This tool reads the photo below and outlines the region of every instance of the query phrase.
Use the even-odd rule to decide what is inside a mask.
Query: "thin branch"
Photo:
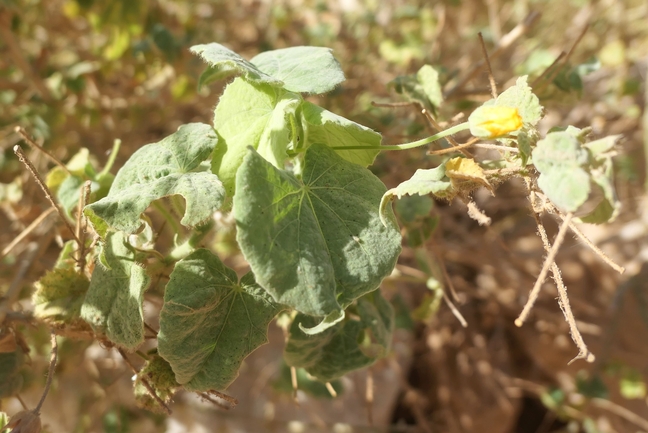
[[[24,410],[29,410],[28,407],[24,401],[20,396],[19,394],[15,394],[16,399],[17,398]]]
[[[22,287],[22,281],[25,277],[37,255],[40,249],[38,242],[32,242],[28,245],[26,254],[21,260],[18,266],[18,269],[6,292],[0,298],[0,323],[3,323],[7,313],[10,310],[13,303],[18,296]]]
[[[557,57],[539,76],[531,83],[531,87],[534,87],[546,77],[549,73],[558,63],[566,54],[563,50]]]
[[[230,403],[231,407],[235,407],[240,402],[236,398],[215,390],[209,390],[207,393],[215,396],[221,399]]]
[[[53,154],[47,150],[30,138],[26,130],[19,126],[14,127],[14,131],[18,134],[31,146],[39,150],[48,157],[57,165],[61,168],[70,176],[72,176],[72,174],[66,166],[57,158]]]
[[[430,113],[425,108],[421,108],[421,113],[437,132],[443,130],[443,129]],[[451,136],[447,136],[446,139],[452,146],[459,146],[459,143]],[[467,157],[472,158],[473,156],[468,150],[464,149],[458,149]]]
[[[618,416],[635,425],[643,430],[648,431],[648,420],[645,419],[631,411],[609,400],[598,398],[593,398],[590,402],[594,405],[600,408],[608,411]]]
[[[91,189],[91,181],[87,180],[84,184],[80,195],[78,204],[76,225],[77,231],[77,237],[80,241],[78,248],[78,260],[77,264],[82,274],[83,273],[86,265],[85,248],[85,237],[87,229],[87,219],[83,213],[83,209],[87,204],[89,202]]]
[[[556,67],[549,73],[547,75],[544,83],[537,88],[539,89],[534,89],[535,92],[537,92],[543,88],[547,84],[552,81],[559,72],[563,66],[567,65],[571,56],[574,53],[575,49],[582,39],[586,33],[589,28],[589,23],[584,26],[581,32],[576,39],[567,53],[562,59],[560,67]]]
[[[568,324],[570,330],[570,334],[574,342],[579,350],[579,354],[569,362],[570,364],[577,359],[584,359],[588,362],[593,362],[596,358],[589,350],[586,345],[578,328],[575,318],[571,309],[566,287],[563,282],[560,270],[554,261],[551,267],[553,276],[559,295],[559,305]],[[544,226],[540,220],[539,216],[536,212],[532,212],[538,227],[538,231],[546,251],[550,253],[552,248],[549,242]],[[566,216],[561,226],[561,230],[566,226],[568,226],[572,215],[571,213]],[[554,246],[557,244],[558,236],[557,237]],[[517,321],[516,319],[516,325],[520,326]]]
[[[443,154],[452,153],[472,146],[479,141],[479,138],[473,138],[466,143],[456,146],[449,148],[428,151],[426,155],[439,155]]]
[[[27,227],[17,236],[13,240],[10,244],[5,247],[0,254],[0,259],[5,257],[9,252],[37,227],[51,214],[56,210],[53,208],[49,208],[42,213]]]
[[[561,225],[555,240],[551,247],[547,238],[546,240],[546,233],[543,238],[543,242],[548,253],[541,270],[531,291],[527,302],[519,316],[515,321],[516,326],[521,327],[527,318],[538,297],[542,285],[552,264],[565,237],[571,219],[573,214],[569,213]],[[541,232],[545,230],[539,219],[537,219],[539,229]]]
[[[521,36],[527,32],[533,24],[537,21],[541,14],[537,11],[533,11],[526,16],[526,18],[507,34],[502,37],[489,57],[493,59],[497,58]],[[472,69],[452,88],[446,92],[444,92],[444,99],[447,99],[453,95],[464,86],[480,71],[484,64],[484,60],[480,60],[473,65]]]
[[[478,35],[484,58],[484,61],[487,67],[489,80],[490,83],[491,95],[493,99],[497,99],[497,88],[492,69],[483,37],[481,32],[479,32]]]
[[[381,103],[373,101],[372,100],[371,105],[375,107],[388,108],[396,108],[409,107],[416,106],[419,105],[415,102],[401,102],[385,103]]]
[[[33,411],[35,414],[39,414],[43,404],[48,394],[54,374],[55,366],[56,368],[58,349],[56,335],[52,329],[51,334],[51,353],[50,362],[47,379],[44,391],[42,396],[39,402]]]
[[[440,254],[435,253],[437,258],[437,262],[441,269],[444,278],[446,282],[452,296],[455,301],[459,303],[459,298],[454,285],[450,277],[445,264],[445,261]]]
[[[337,393],[336,391],[330,382],[326,382],[325,385],[325,386],[331,397],[335,398],[337,397]]]
[[[206,393],[200,392],[198,393],[197,393],[201,398],[225,410],[229,410],[233,407],[224,404],[221,402],[213,398],[208,394]]]
[[[160,405],[167,414],[167,415],[171,415],[172,411],[163,400],[159,397],[150,384],[146,378],[142,377],[141,381],[151,397]],[[128,358],[125,353],[121,348],[116,348],[126,363],[130,368],[133,372],[136,376],[139,372],[135,366],[131,362]]]
[[[569,226],[572,231],[591,249],[607,264],[611,267],[616,271],[621,274],[625,273],[625,268],[617,264],[610,258],[599,248],[591,241],[587,238],[583,232],[572,222],[570,222]]]
[[[74,229],[68,220],[60,206],[55,201],[49,189],[44,182],[29,159],[26,156],[18,144],[14,148],[14,152],[20,161],[25,165],[32,175],[45,194],[46,197],[50,203],[56,210],[77,243],[79,246],[81,244]]]
[[[479,148],[497,150],[514,153],[520,153],[519,149],[513,147],[498,145],[486,143],[476,143],[475,142],[474,147]]]
[[[457,319],[460,323],[462,327],[466,328],[468,327],[468,323],[447,295],[443,289],[442,292],[443,299],[453,314]]]
[[[144,323],[144,327],[146,328],[150,331],[156,336],[158,335],[158,331],[157,331],[145,322]]]

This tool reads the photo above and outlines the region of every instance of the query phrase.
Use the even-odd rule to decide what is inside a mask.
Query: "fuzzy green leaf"
[[[201,248],[177,263],[165,291],[164,304],[160,317],[160,331],[158,335],[158,349],[161,356],[169,362],[179,384],[192,391],[225,390],[236,377],[244,358],[261,345],[267,342],[267,330],[269,323],[283,307],[273,302],[272,298],[255,282],[253,273],[246,274],[239,283],[235,271],[227,267],[213,253]]]
[[[253,147],[267,160],[277,167],[282,168],[287,157],[286,149],[294,138],[290,127],[295,121],[295,112],[302,100],[301,96],[266,84],[254,84],[237,77],[225,90],[215,111],[214,126],[218,132],[220,139],[212,160],[212,170],[222,180],[229,195],[234,194],[236,172],[240,166],[249,146]]]
[[[195,45],[191,47],[189,51],[201,57],[209,66],[208,70],[200,77],[200,84],[203,85],[216,80],[236,73],[241,74],[248,80],[260,83],[267,83],[276,86],[283,86],[283,81],[263,72],[256,66],[236,53],[220,44],[215,43]]]
[[[546,138],[539,141],[532,153],[533,162],[540,173],[538,185],[551,201],[560,208],[568,212],[574,212],[587,200],[591,189],[589,173],[584,169],[589,161],[588,151],[583,147],[574,135],[566,131],[558,131],[547,134]]]
[[[305,335],[300,328],[311,326],[317,322],[315,318],[299,313],[291,326],[284,354],[284,359],[288,365],[305,369],[310,375],[323,382],[329,382],[340,377],[349,372],[371,365],[378,359],[386,355],[389,348],[394,322],[393,307],[381,296],[379,291],[375,291],[357,300],[357,312],[360,320],[348,319],[314,336]]]
[[[26,359],[25,354],[20,344],[16,341],[16,337],[8,332],[2,332],[0,331],[0,399],[8,398],[20,392],[23,384],[23,377],[20,371],[25,363]]]
[[[418,82],[419,82],[425,95],[432,105],[434,107],[439,108],[443,100],[442,88],[439,79],[439,74],[431,65],[424,65],[417,73],[416,77]]]
[[[538,97],[533,93],[531,88],[527,82],[527,75],[517,79],[516,84],[503,92],[494,100],[487,101],[483,106],[501,106],[517,108],[525,126],[528,127],[533,127],[539,122],[543,115],[543,108],[540,104]]]
[[[141,225],[140,216],[153,201],[169,195],[182,195],[186,201],[186,212],[180,223],[191,228],[210,218],[213,213],[221,207],[225,196],[224,188],[218,177],[207,171],[207,166],[201,163],[209,158],[218,141],[217,135],[211,126],[198,123],[191,123],[180,127],[177,132],[156,143],[144,146],[135,152],[117,174],[107,197],[87,206],[84,211],[100,235],[104,236],[106,226],[129,233],[135,232]]]
[[[400,198],[405,195],[415,195],[413,194],[424,195],[431,194],[439,198],[448,199],[453,197],[454,193],[451,181],[446,175],[446,166],[443,164],[435,168],[426,170],[422,169],[418,169],[410,179],[387,191],[381,199],[380,206],[380,217],[385,225],[388,213],[391,208],[388,204],[395,197]]]
[[[135,377],[134,386],[134,395],[137,406],[156,413],[165,413],[164,408],[151,395],[144,383],[145,380],[160,399],[168,404],[176,391],[180,386],[175,379],[174,373],[168,362],[158,355],[154,353],[149,359]]]
[[[116,344],[129,350],[133,350],[144,341],[143,312],[142,306],[143,294],[149,283],[149,278],[144,268],[134,261],[134,252],[128,247],[126,234],[119,232],[109,232],[106,237],[102,252],[95,266],[85,300],[81,308],[81,317],[89,323],[95,332],[105,334],[107,338]]]
[[[381,135],[371,129],[326,110],[307,101],[302,104],[302,122],[305,146],[315,143],[322,143],[332,147],[353,146],[379,146],[381,142]],[[372,164],[380,150],[335,150],[339,155],[346,160],[366,167]]]
[[[265,73],[283,82],[283,88],[292,92],[301,92],[315,94],[321,94],[332,90],[346,79],[338,61],[333,57],[331,48],[307,46],[294,47],[264,52],[251,59],[251,63]]]
[[[74,268],[60,267],[47,272],[36,284],[37,289],[33,296],[34,316],[54,327],[59,328],[69,327],[74,331],[89,330],[86,323],[80,317],[80,310],[90,283],[86,276],[78,272]]]
[[[237,175],[237,193],[234,198],[234,210],[237,228],[237,240],[259,283],[279,302],[306,314],[317,316],[327,316],[342,309],[358,297],[377,288],[383,278],[391,272],[401,249],[401,239],[392,212],[385,215],[386,226],[380,223],[378,205],[386,187],[370,171],[343,159],[325,145],[314,144],[305,152],[301,177],[277,169],[252,150],[249,151]]]

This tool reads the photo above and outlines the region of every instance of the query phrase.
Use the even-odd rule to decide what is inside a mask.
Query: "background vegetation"
[[[252,431],[298,429],[346,432],[352,424],[361,432],[393,425],[428,432],[648,432],[646,386],[648,371],[648,213],[645,175],[648,120],[645,114],[648,41],[648,7],[644,1],[405,1],[190,1],[5,0],[0,3],[0,240],[3,250],[0,266],[0,294],[21,287],[14,311],[29,311],[33,285],[55,261],[67,232],[53,214],[13,247],[13,239],[50,207],[11,149],[23,139],[13,131],[18,124],[62,162],[80,153],[103,167],[116,138],[123,141],[114,166],[119,167],[137,148],[171,134],[181,123],[209,122],[225,82],[197,90],[203,63],[187,51],[190,45],[216,41],[249,58],[264,50],[301,45],[331,46],[348,79],[336,90],[312,101],[382,133],[386,144],[400,143],[429,135],[427,120],[410,106],[384,107],[378,105],[409,100],[394,80],[429,63],[439,70],[447,98],[437,117],[447,123],[458,111],[468,111],[490,97],[487,72],[482,66],[455,91],[483,57],[476,33],[482,32],[489,52],[508,44],[490,63],[500,89],[508,87],[521,75],[540,76],[564,50],[569,64],[537,91],[547,112],[540,129],[563,125],[592,126],[594,137],[623,134],[615,160],[616,186],[623,208],[614,224],[582,227],[588,236],[627,271],[622,277],[571,236],[557,257],[582,334],[597,361],[567,363],[577,354],[555,299],[555,287],[548,281],[528,323],[520,329],[513,324],[542,265],[543,251],[522,185],[511,182],[502,185],[494,198],[480,189],[474,198],[493,223],[484,228],[468,217],[464,204],[436,202],[415,219],[400,219],[407,242],[396,273],[385,281],[381,290],[398,310],[398,328],[391,356],[372,367],[373,404],[367,405],[367,372],[354,373],[335,385],[342,394],[334,400],[318,384],[304,385],[294,404],[288,371],[280,359],[284,336],[279,326],[270,326],[270,343],[251,355],[229,393],[241,400],[238,408],[226,413],[187,394],[176,395],[169,419],[138,409],[133,401],[131,371],[116,351],[82,341],[62,340],[52,389],[42,411],[46,431],[207,431],[243,428]],[[31,364],[21,372],[26,382],[20,396],[32,408],[40,397],[49,358],[49,331],[40,324],[19,325],[30,348]],[[381,155],[372,169],[390,189],[408,178],[416,168],[433,168],[439,161],[418,149]],[[232,268],[245,270],[228,232],[212,240]],[[456,305],[469,325],[465,329],[442,301],[439,292],[452,284]],[[49,173],[53,165],[40,151],[27,152],[41,174]],[[22,408],[16,398],[2,399],[2,410],[12,415]],[[438,291],[430,290],[420,279],[430,273],[438,276]],[[558,231],[554,220],[544,221],[551,238]],[[512,38],[511,31],[524,22],[529,30]],[[154,317],[154,299],[146,299],[145,310]]]

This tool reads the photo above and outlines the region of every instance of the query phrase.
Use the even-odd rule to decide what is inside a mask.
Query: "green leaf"
[[[7,331],[0,333],[0,399],[7,398],[17,394],[21,390],[23,383],[23,377],[20,371],[25,363],[26,357],[20,344],[16,341],[16,337]]]
[[[381,146],[381,135],[371,129],[326,110],[307,101],[302,104],[301,112],[305,146],[315,143],[322,143],[332,147],[355,146]],[[379,152],[379,150],[358,150],[335,150],[339,155],[348,161],[364,166],[371,165]]]
[[[422,169],[418,169],[410,179],[387,191],[383,196],[380,203],[380,217],[384,225],[386,220],[386,213],[389,209],[388,204],[395,197],[400,198],[405,195],[415,195],[413,194],[423,195],[432,194],[438,198],[447,199],[451,199],[454,195],[451,181],[446,175],[446,166],[443,164],[435,168],[426,170]]]
[[[601,377],[597,374],[593,376],[589,377],[588,373],[582,370],[576,374],[576,383],[577,391],[584,396],[590,398],[596,398],[607,399],[609,396],[609,392],[607,387]]]
[[[305,369],[310,375],[323,382],[329,382],[342,376],[347,373],[370,365],[388,353],[394,322],[393,308],[381,295],[379,291],[375,291],[357,300],[357,312],[360,319],[348,319],[314,336],[308,336],[301,331],[302,327],[312,326],[318,319],[302,314],[297,315],[290,329],[284,353],[284,359],[288,365]]]
[[[177,382],[192,391],[225,390],[237,376],[242,362],[254,349],[267,342],[267,325],[283,307],[273,302],[272,298],[255,282],[253,273],[246,274],[239,283],[235,271],[227,267],[213,253],[201,248],[177,263],[165,291],[164,304],[160,317],[160,331],[158,335],[158,349],[161,356],[168,361],[174,371]]]
[[[106,237],[104,246],[93,272],[87,294],[81,309],[81,317],[90,324],[95,332],[105,334],[107,338],[119,346],[132,350],[136,349],[144,340],[143,313],[142,305],[143,294],[149,283],[150,279],[142,266],[135,262],[134,254],[128,244],[126,234],[119,232],[109,232]]]
[[[80,313],[89,285],[87,277],[73,269],[75,268],[55,268],[44,275],[36,284],[36,291],[31,299],[34,305],[34,316],[45,322],[50,326],[72,332],[78,332],[89,331],[87,323],[80,318]]]
[[[646,397],[646,384],[640,372],[629,367],[624,373],[619,382],[619,387],[621,395],[626,399],[642,399]]]
[[[212,160],[212,170],[222,180],[229,195],[234,195],[236,173],[241,164],[249,146],[255,147],[261,156],[279,168],[283,168],[287,157],[286,150],[291,142],[296,139],[289,126],[295,123],[295,113],[302,100],[301,96],[266,84],[254,84],[237,77],[225,90],[215,111],[214,124],[220,139]]]
[[[306,46],[293,47],[264,52],[251,59],[251,63],[265,73],[283,82],[283,88],[290,91],[318,94],[330,91],[345,80],[344,74],[338,62],[334,57],[331,48]]]
[[[180,127],[178,131],[157,143],[146,145],[135,152],[117,174],[107,197],[87,206],[84,211],[100,235],[104,235],[106,226],[129,233],[135,232],[141,225],[140,216],[153,201],[163,197],[178,194],[186,199],[186,210],[181,222],[184,226],[193,227],[210,218],[213,213],[221,207],[225,196],[223,185],[217,177],[207,171],[207,167],[201,163],[210,156],[218,140],[216,133],[208,124],[192,123]]]
[[[168,362],[158,355],[154,353],[149,359],[135,377],[134,386],[134,395],[137,406],[156,413],[165,413],[164,409],[160,405],[151,395],[149,391],[144,384],[144,380],[149,384],[159,398],[166,403],[170,403],[173,395],[180,386],[176,381],[174,373]]]
[[[418,82],[419,82],[425,95],[434,108],[438,108],[443,101],[443,97],[441,85],[439,81],[439,73],[431,65],[424,65],[417,73],[416,77]]]
[[[433,200],[427,196],[414,195],[412,196],[399,197],[401,198],[395,205],[396,212],[403,223],[408,224],[413,223],[422,218],[429,216],[434,204]]]
[[[589,161],[589,156],[587,150],[583,148],[577,138],[572,134],[566,131],[559,131],[547,134],[546,138],[539,141],[532,153],[533,162],[540,173],[538,185],[551,201],[560,208],[568,212],[574,212],[587,200],[591,189],[589,173],[583,168]]]
[[[420,103],[423,107],[434,112],[443,103],[442,89],[439,80],[439,73],[431,65],[425,65],[414,75],[399,76],[388,84],[393,87],[396,92],[403,95],[408,101]]]
[[[209,66],[207,77],[201,76],[200,80],[203,85],[214,80],[216,76],[220,75],[222,77],[230,75],[234,73],[242,74],[247,80],[259,83],[267,83],[276,86],[283,86],[282,81],[263,72],[259,68],[231,50],[218,43],[211,43],[192,46],[190,49],[191,52],[201,57]]]
[[[385,225],[379,223],[378,204],[386,188],[369,170],[344,160],[326,146],[314,143],[305,153],[301,177],[288,172],[278,170],[251,149],[237,175],[237,193],[234,198],[234,212],[237,228],[237,240],[259,283],[279,302],[306,314],[317,316],[326,316],[343,308],[360,296],[377,288],[383,278],[391,273],[400,252],[400,235],[391,212],[385,214]]]

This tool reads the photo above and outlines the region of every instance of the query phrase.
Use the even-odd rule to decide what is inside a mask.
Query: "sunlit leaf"
[[[301,46],[263,52],[251,59],[251,63],[265,73],[283,82],[282,87],[288,91],[318,94],[324,93],[332,90],[345,80],[344,74],[339,64],[332,54],[332,49],[323,47]]]
[[[237,228],[237,240],[259,283],[278,301],[306,314],[323,317],[341,310],[352,301],[365,293],[375,290],[383,278],[392,271],[400,251],[400,237],[391,211],[384,213],[385,226],[379,222],[378,205],[386,187],[368,170],[346,161],[325,145],[313,144],[305,153],[301,175],[297,177],[290,172],[278,170],[253,151],[249,151],[237,175],[237,193],[234,198],[234,209]]]
[[[99,234],[103,236],[107,226],[132,234],[141,226],[140,216],[153,201],[166,196],[181,195],[186,199],[186,210],[181,222],[184,226],[193,227],[210,218],[213,213],[221,207],[225,196],[224,188],[218,177],[208,171],[208,167],[201,163],[209,157],[218,141],[216,133],[208,124],[192,123],[180,127],[178,131],[157,143],[146,145],[135,152],[119,171],[107,196],[100,200],[87,206],[84,211]]]

